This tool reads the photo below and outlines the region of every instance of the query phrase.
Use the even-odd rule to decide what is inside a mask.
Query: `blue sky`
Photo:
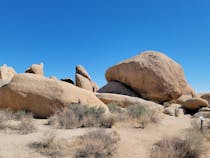
[[[188,81],[196,91],[210,91],[210,69],[209,65],[210,57],[210,0],[107,0],[8,0],[0,0],[0,64],[7,64],[15,68],[18,73],[22,72],[33,63],[38,63],[43,62],[45,66],[45,72],[46,76],[50,76],[54,75],[60,78],[69,77],[74,78],[75,68],[76,64],[81,64],[86,68],[93,79],[101,86],[106,83],[104,75],[106,69],[122,60],[126,59],[146,50],[154,50],[163,52],[183,66]]]

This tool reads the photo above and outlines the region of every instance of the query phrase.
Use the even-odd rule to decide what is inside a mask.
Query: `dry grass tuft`
[[[38,152],[42,154],[43,155],[54,158],[61,157],[62,155],[62,144],[58,143],[55,139],[56,139],[56,135],[55,131],[51,130],[47,130],[49,131],[44,132],[40,142],[35,142],[29,145],[29,147],[30,147],[34,149]]]
[[[158,142],[154,144],[151,154],[151,158],[198,158],[203,154],[204,154],[206,150],[204,145],[203,142],[204,137],[201,132],[200,132],[196,130],[192,130],[188,131],[183,139],[176,137],[168,138],[164,138]]]
[[[0,130],[2,130],[6,131],[7,129],[15,131],[18,131],[18,133],[23,134],[27,134],[35,131],[35,127],[32,122],[33,116],[31,113],[27,113],[23,111],[20,111],[14,112],[7,110],[1,110],[0,113]],[[17,125],[14,125],[7,123],[12,120],[20,121],[21,122]]]
[[[103,129],[99,129],[88,133],[88,134],[85,135],[80,137],[79,139],[81,146],[77,149],[75,154],[75,158],[107,158],[112,157],[115,153],[117,149],[117,144],[119,140],[120,139],[118,134],[116,132],[114,133],[108,133],[104,130]]]
[[[111,128],[114,123],[114,119],[112,119],[110,115],[110,117],[105,117],[104,114],[104,109],[100,108],[91,107],[75,104],[77,105],[72,105],[68,108],[65,108],[61,110],[56,112],[53,116],[49,118],[49,122],[48,123],[49,125],[53,125],[54,127],[64,129],[71,129],[85,127],[98,127]]]
[[[148,124],[153,123],[158,123],[160,120],[160,118],[159,118],[157,113],[154,111],[150,109],[145,107],[145,106],[138,104],[134,105],[129,106],[127,110],[128,110],[128,114],[130,118],[134,120],[139,124],[139,128],[145,128]]]
[[[32,121],[34,121],[32,119],[28,118],[22,118],[20,123],[15,127],[13,128],[21,134],[25,134],[23,135],[27,134],[32,133],[35,131],[36,131],[36,127],[34,125]]]

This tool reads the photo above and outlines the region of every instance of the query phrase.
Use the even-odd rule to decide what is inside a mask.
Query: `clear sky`
[[[6,64],[15,68],[16,72],[24,72],[31,64],[43,62],[46,76],[50,76],[54,75],[60,78],[69,77],[74,79],[75,67],[77,64],[81,64],[86,68],[93,79],[101,86],[106,83],[104,75],[107,68],[123,60],[133,56],[145,50],[154,50],[163,52],[183,66],[188,81],[195,90],[200,91],[210,91],[210,68],[209,64],[210,58],[210,0],[0,0],[0,64]]]

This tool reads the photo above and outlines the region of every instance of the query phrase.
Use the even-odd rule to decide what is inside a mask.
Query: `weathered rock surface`
[[[179,97],[176,101],[177,104],[179,104],[183,105],[185,101],[190,100],[188,99],[194,98],[190,95],[183,95]]]
[[[205,118],[210,118],[210,108],[208,107],[202,107],[204,108],[200,108],[198,112],[195,114],[194,113],[194,117],[201,117],[201,116]]]
[[[93,93],[77,87],[68,83],[63,82],[58,80],[54,80],[37,75],[33,74],[19,74],[14,76],[12,80],[9,84],[5,86],[0,88],[0,108],[9,108],[13,110],[27,110],[32,112],[35,116],[42,117],[47,117],[54,113],[56,110],[71,104],[80,104],[99,107],[103,107],[108,114],[109,112],[108,107],[96,97]]]
[[[11,81],[13,77],[16,73],[14,69],[11,67],[9,67],[5,64],[1,66],[0,69],[0,87],[1,87],[7,84]]]
[[[62,79],[60,80],[68,83],[73,84],[74,84],[74,81],[73,80],[69,78],[64,78],[66,79]]]
[[[194,113],[194,117],[201,117],[201,116],[205,118],[210,118],[210,108],[208,107],[202,107],[204,108],[200,108],[198,112],[195,114]]]
[[[85,68],[81,65],[77,65],[76,68],[76,73],[81,75],[90,80],[91,80],[91,79],[88,73]]]
[[[43,68],[44,67],[43,63],[39,64],[34,64],[24,72],[29,73],[31,73],[43,76],[44,75]]]
[[[176,104],[171,104],[170,106],[165,108],[163,112],[164,113],[168,115],[173,116],[179,117],[184,115],[184,112],[182,108],[181,109],[182,105]]]
[[[201,98],[193,98],[186,100],[182,105],[183,107],[189,110],[194,110],[204,107],[208,107],[208,102],[205,100]]]
[[[112,81],[108,83],[103,87],[96,92],[101,93],[109,93],[120,94],[130,96],[137,97],[138,95],[130,89],[121,83],[120,82]]]
[[[96,92],[98,89],[98,87],[96,83],[91,80],[91,78],[86,70],[82,65],[78,65],[77,67],[76,65],[76,73],[75,77],[76,85],[77,86],[81,88],[85,89],[92,92]]]
[[[77,86],[86,90],[93,92],[93,89],[92,84],[89,79],[86,78],[79,74],[76,74],[76,86]]]
[[[96,83],[92,81],[91,84],[92,82],[92,86],[93,92],[97,92],[99,88],[99,87]]]
[[[147,107],[152,109],[156,111],[162,112],[163,110],[163,106],[159,104],[149,101],[147,101],[143,99],[135,97],[132,97],[124,95],[108,93],[96,93],[96,95],[100,100],[106,104],[115,103],[120,106],[120,107],[125,108],[129,107],[130,105],[139,104],[140,104]]]
[[[201,98],[207,100],[209,105],[210,103],[210,93],[205,93],[201,95]]]
[[[182,67],[174,61],[165,55],[161,53],[152,51],[148,51],[129,59],[122,62],[108,69],[106,73],[106,78],[108,82],[115,81],[121,82],[131,88],[139,95],[146,99],[154,101],[164,103],[162,102],[170,101],[179,97],[183,94],[187,94],[194,95],[193,91],[187,83],[184,74]]]

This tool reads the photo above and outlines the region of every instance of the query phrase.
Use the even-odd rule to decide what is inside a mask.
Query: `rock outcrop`
[[[76,73],[75,77],[76,85],[77,86],[81,88],[85,89],[92,92],[96,92],[98,89],[98,87],[96,83],[91,80],[91,78],[86,70],[82,65],[78,65],[77,67],[76,65]]]
[[[208,102],[205,100],[201,98],[193,98],[186,100],[182,105],[185,109],[190,110],[198,110],[200,108],[204,107],[208,107]]]
[[[138,95],[130,89],[121,83],[120,82],[112,81],[108,83],[103,87],[96,92],[101,93],[109,93],[120,94],[129,96],[138,97]]]
[[[1,66],[0,69],[0,87],[1,87],[7,84],[11,81],[13,77],[16,73],[14,69],[11,67],[9,67],[5,64]]]
[[[201,98],[207,100],[209,105],[210,103],[210,93],[205,93],[201,95]]]
[[[200,109],[199,110],[195,115],[194,113],[194,117],[201,117],[201,116],[205,118],[210,118],[210,108],[208,107],[204,107]]]
[[[129,87],[134,91],[140,96],[145,99],[161,103],[173,100],[179,98],[181,95],[186,94],[194,95],[193,91],[187,83],[184,74],[182,67],[174,61],[165,55],[161,53],[152,51],[148,51],[129,59],[122,62],[110,68],[106,72],[106,78],[108,82],[117,81],[122,83]]]
[[[178,104],[179,104],[183,105],[185,101],[186,101],[193,98],[191,95],[183,95],[179,97],[175,102]]]
[[[66,79],[62,79],[60,80],[74,85],[74,81],[73,80],[69,78],[64,78]]]
[[[40,117],[47,117],[54,113],[57,110],[66,106],[73,104],[81,104],[90,106],[103,107],[108,114],[109,112],[107,106],[96,97],[93,93],[83,89],[77,87],[71,84],[57,80],[50,79],[45,77],[33,74],[29,74],[25,73],[26,74],[19,74],[15,75],[10,83],[0,88],[0,108],[9,108],[15,111],[20,110],[24,110],[31,111],[35,116]]]
[[[126,108],[130,106],[130,105],[139,104],[143,105],[144,106],[152,109],[156,111],[162,112],[163,110],[163,106],[159,104],[149,101],[146,101],[146,100],[135,97],[132,97],[124,95],[108,93],[96,93],[96,95],[100,100],[106,104],[114,103],[118,105],[123,108]]]
[[[165,108],[163,112],[164,113],[168,115],[173,116],[179,117],[184,115],[184,110],[182,109],[182,105],[178,104],[171,104],[170,106]]]
[[[44,74],[43,67],[44,67],[43,63],[39,63],[41,64],[34,64],[25,71],[25,73],[31,73],[39,75],[44,76]]]

